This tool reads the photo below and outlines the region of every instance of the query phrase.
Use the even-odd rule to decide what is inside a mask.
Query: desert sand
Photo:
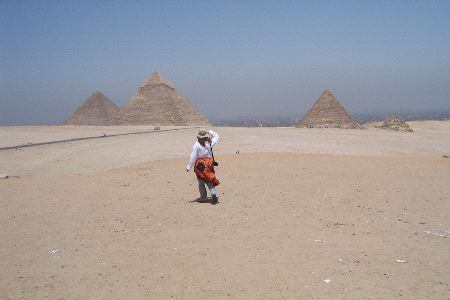
[[[444,157],[450,154],[450,121],[409,122],[414,132],[394,132],[377,129],[353,130],[281,128],[214,128],[221,136],[214,155],[220,164],[216,171],[220,181],[218,206],[195,202],[198,193],[195,175],[184,170],[198,129],[190,128],[162,127],[160,132],[151,132],[154,127],[78,127],[74,126],[0,127],[0,147],[65,139],[147,131],[151,133],[117,136],[6,150],[0,150],[0,172],[11,177],[0,180],[0,299],[448,299],[450,291],[450,158]]]

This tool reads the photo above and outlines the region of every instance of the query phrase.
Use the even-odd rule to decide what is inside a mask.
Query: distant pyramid
[[[344,108],[329,90],[325,90],[322,94],[314,104],[313,106],[299,123],[296,127],[319,128],[360,128],[359,124],[350,116]]]
[[[413,131],[410,127],[405,121],[400,119],[397,116],[393,115],[389,115],[381,125],[379,128],[390,130],[398,131],[411,132]]]
[[[209,125],[208,120],[199,112],[195,109],[191,103],[187,100],[173,87],[169,81],[162,76],[159,72],[155,72],[143,84],[138,90],[124,105],[113,119],[111,124],[118,125],[170,125],[174,126],[197,125]]]
[[[91,96],[84,101],[71,115],[65,122],[64,124],[69,125],[108,125],[111,118],[118,113],[119,109],[116,105],[103,94],[100,91],[96,91],[91,94]]]

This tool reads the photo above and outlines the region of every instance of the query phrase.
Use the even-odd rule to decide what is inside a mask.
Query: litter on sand
[[[22,178],[19,176],[13,175],[13,176],[5,174],[0,174],[0,179],[16,178]]]
[[[425,233],[441,237],[446,237],[447,235],[436,232],[432,232],[427,230],[428,231],[424,231]]]
[[[396,259],[395,262],[400,263],[407,263],[407,260]]]
[[[317,239],[313,241],[318,242],[325,243],[328,241],[323,240],[319,240]]]
[[[51,250],[50,253],[52,255],[57,255],[60,251],[57,249],[53,249],[55,250]]]
[[[331,281],[331,279],[324,279],[323,281],[326,283],[330,283]]]

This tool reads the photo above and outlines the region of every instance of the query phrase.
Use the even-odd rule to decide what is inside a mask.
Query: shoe
[[[217,196],[216,195],[212,195],[211,203],[212,205],[216,205],[218,202]]]

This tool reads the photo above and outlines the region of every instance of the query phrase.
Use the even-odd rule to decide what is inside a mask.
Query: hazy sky
[[[63,122],[73,110],[96,89],[121,106],[154,71],[159,69],[170,82],[204,114],[212,120],[256,115],[303,116],[324,89],[329,88],[351,113],[398,111],[450,111],[450,1],[153,1],[0,1],[0,124],[51,124]]]

